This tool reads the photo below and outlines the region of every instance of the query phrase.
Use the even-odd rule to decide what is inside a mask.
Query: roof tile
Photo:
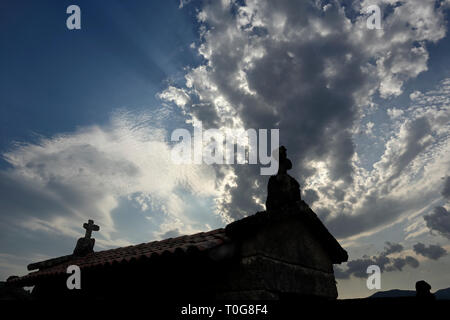
[[[176,254],[189,254],[197,250],[202,251],[213,248],[220,245],[226,241],[231,241],[225,233],[225,229],[221,228],[208,232],[202,232],[192,235],[184,235],[179,237],[156,241],[130,246],[91,253],[83,257],[71,257],[61,262],[54,259],[49,260],[50,263],[46,263],[32,264],[34,265],[45,266],[38,271],[34,271],[22,277],[11,280],[18,283],[28,283],[40,277],[65,273],[68,265],[78,265],[81,269],[124,263],[143,258],[150,259],[160,256],[170,256]]]

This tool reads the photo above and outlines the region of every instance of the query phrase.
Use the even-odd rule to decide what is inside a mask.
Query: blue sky
[[[83,1],[77,2],[82,9],[82,30],[70,32],[66,27],[66,7],[73,3],[69,1],[8,1],[1,4],[1,37],[2,49],[0,53],[2,114],[0,149],[7,150],[12,141],[29,141],[39,135],[50,136],[58,133],[72,131],[81,126],[106,123],[112,111],[123,106],[133,109],[153,108],[160,103],[155,95],[171,82],[176,82],[182,75],[183,67],[198,64],[199,58],[188,45],[197,40],[197,25],[193,10],[178,10],[179,3],[175,1],[110,1],[106,3],[99,1]]]
[[[12,274],[24,274],[28,263],[70,253],[86,219],[93,218],[102,228],[95,236],[97,250],[213,229],[264,208],[267,178],[259,175],[258,166],[173,165],[168,158],[173,145],[168,141],[173,128],[192,128],[191,120],[202,121],[204,128],[280,129],[280,139],[295,167],[289,172],[301,183],[302,195],[350,254],[350,263],[336,269],[340,297],[361,297],[371,295],[360,275],[368,264],[387,257],[383,270],[383,290],[394,288],[411,289],[420,277],[431,283],[433,290],[450,286],[449,204],[450,192],[449,164],[450,74],[448,24],[450,1],[414,0],[392,4],[389,0],[359,1],[212,1],[76,1],[81,9],[81,30],[66,29],[66,9],[73,1],[2,1],[0,10],[0,280]],[[367,30],[364,8],[375,3],[384,11],[382,30]]]

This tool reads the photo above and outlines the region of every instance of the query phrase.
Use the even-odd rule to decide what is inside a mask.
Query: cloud
[[[189,103],[190,99],[190,98],[186,91],[172,86],[169,86],[169,87],[159,94],[158,95],[159,98],[164,100],[167,101],[175,103],[178,106],[183,109]]]
[[[419,265],[419,261],[414,257],[407,255],[403,257],[388,257],[389,255],[402,252],[404,247],[400,244],[397,244],[386,242],[386,247],[380,254],[370,257],[365,256],[359,259],[351,260],[346,263],[347,269],[338,266],[334,266],[334,274],[337,279],[347,279],[353,276],[359,278],[367,278],[369,275],[365,272],[370,265],[376,265],[380,268],[381,272],[385,272],[402,271],[404,267],[409,266],[416,269]]]
[[[437,260],[443,256],[447,253],[445,249],[438,245],[429,245],[427,248],[425,244],[419,242],[419,243],[415,244],[413,248],[416,253],[421,255],[430,259]]]
[[[442,172],[446,172],[450,164],[449,159],[446,155],[450,152],[450,140],[448,134],[450,119],[450,111],[447,101],[448,91],[450,87],[450,83],[447,78],[434,90],[424,93],[405,109],[402,118],[390,124],[392,131],[387,138],[379,137],[380,140],[386,139],[384,151],[378,160],[373,163],[371,171],[360,167],[355,172],[354,178],[355,184],[345,189],[346,196],[342,202],[333,201],[331,197],[322,191],[322,186],[331,183],[327,178],[320,183],[314,182],[308,187],[318,190],[321,201],[320,206],[340,214],[330,215],[325,224],[339,237],[343,238],[370,234],[392,224],[425,212],[435,205],[440,200]],[[358,166],[358,158],[354,163]]]
[[[419,265],[419,261],[415,258],[411,256],[407,256],[403,258],[394,258],[392,259],[392,263],[391,265],[386,267],[386,271],[388,272],[393,271],[402,271],[405,266],[410,266],[413,268],[417,268]]]
[[[125,236],[116,227],[112,214],[122,201],[127,201],[139,208],[143,215],[150,218],[156,216],[160,219],[158,225],[153,227],[153,233],[143,234],[144,240],[150,240],[165,232],[178,228],[179,232],[188,233],[199,231],[206,228],[199,217],[190,215],[186,212],[189,205],[185,203],[186,196],[192,196],[201,199],[215,198],[215,173],[210,167],[199,165],[176,165],[170,160],[171,148],[166,139],[167,135],[158,119],[165,111],[159,111],[137,114],[122,110],[113,114],[110,123],[104,126],[96,126],[81,128],[75,132],[42,139],[37,143],[19,144],[3,155],[4,159],[11,165],[10,169],[0,172],[0,211],[4,213],[0,217],[1,230],[9,230],[10,224],[31,231],[43,231],[47,233],[68,236],[76,239],[79,235],[81,223],[89,218],[94,219],[101,227],[101,231],[96,236],[99,247],[129,244]]]
[[[433,141],[431,134],[431,127],[426,117],[421,117],[405,123],[402,127],[398,139],[392,140],[387,144],[387,151],[381,161],[376,165],[381,169],[389,176],[387,181],[397,178],[417,156],[420,153],[430,146]]]
[[[162,239],[173,238],[180,236],[181,236],[181,234],[177,228],[176,229],[170,230],[164,233],[161,237]]]
[[[310,205],[311,205],[315,202],[319,200],[319,197],[316,191],[312,189],[307,189],[303,191],[303,200]]]
[[[392,108],[387,110],[387,113],[391,119],[396,119],[403,115],[404,111],[400,109]]]
[[[201,120],[205,128],[280,129],[281,140],[294,164],[292,174],[300,180],[304,195],[337,237],[350,237],[372,232],[424,209],[438,195],[437,182],[448,167],[448,100],[449,78],[437,90],[411,95],[412,105],[401,113],[392,111],[397,121],[389,127],[391,133],[385,137],[386,149],[369,170],[361,165],[354,135],[359,125],[376,107],[373,97],[377,94],[387,98],[400,95],[406,82],[427,69],[427,43],[440,41],[446,34],[443,10],[431,1],[416,0],[398,3],[394,9],[390,1],[377,1],[387,12],[381,32],[366,29],[366,17],[361,10],[367,3],[353,2],[352,6],[343,7],[336,1],[325,6],[319,1],[265,1],[249,0],[244,4],[234,1],[208,1],[198,13],[200,37],[196,50],[204,63],[196,67],[187,67],[184,86],[169,85],[158,97],[179,107],[189,124],[194,120]],[[42,138],[38,143],[17,145],[2,156],[12,167],[0,173],[0,205],[2,230],[12,224],[28,230],[78,237],[80,222],[92,217],[103,229],[96,242],[101,246],[122,245],[129,241],[118,232],[112,213],[124,199],[137,206],[149,221],[159,214],[158,228],[148,237],[190,233],[204,229],[207,223],[185,212],[189,202],[185,197],[215,200],[215,207],[207,208],[209,214],[220,213],[226,222],[251,214],[264,207],[268,177],[261,177],[257,166],[175,166],[170,160],[171,145],[167,141],[170,113],[166,107],[151,112],[135,114],[123,110],[113,115],[108,125],[82,128],[75,132]],[[377,132],[378,122],[368,120],[370,132]],[[391,262],[394,268],[401,268],[402,260]],[[189,2],[180,1],[181,7]],[[414,265],[410,258],[406,264]]]
[[[372,136],[372,137],[374,136],[373,132],[373,128],[375,124],[373,122],[369,121],[366,125],[365,135],[366,133],[368,136]]]
[[[179,5],[179,9],[181,9],[187,5],[192,1],[190,0],[180,0]]]
[[[445,179],[444,187],[442,191],[442,196],[448,200],[450,200],[450,178],[448,175]]]
[[[434,212],[428,215],[424,216],[425,221],[428,228],[433,231],[436,231],[443,236],[450,239],[450,214],[445,207],[439,206],[434,208]]]
[[[389,242],[386,242],[386,246],[384,251],[383,254],[384,255],[389,255],[389,254],[401,252],[403,250],[403,246],[401,244],[397,243],[397,244]]]
[[[383,31],[374,33],[366,34],[366,41],[372,43],[365,46],[366,50],[372,53],[377,59],[377,72],[380,80],[379,91],[382,97],[396,96],[402,93],[402,86],[407,79],[415,77],[422,72],[427,70],[428,54],[425,45],[414,45],[415,41],[419,42],[426,41],[435,42],[443,38],[446,32],[444,22],[443,8],[437,9],[436,1],[426,1],[416,0],[401,2],[395,2],[388,0],[367,0],[353,3],[361,11],[371,5],[379,5],[384,14],[382,23]]]
[[[354,132],[362,118],[369,114],[374,107],[373,96],[378,93],[385,98],[401,95],[405,82],[427,70],[428,53],[425,44],[440,41],[446,34],[443,10],[432,1],[415,0],[393,4],[389,1],[375,1],[386,13],[383,23],[383,30],[367,30],[364,8],[373,3],[356,1],[345,7],[335,1],[326,5],[319,1],[277,1],[249,0],[244,3],[233,1],[218,1],[205,3],[197,16],[201,25],[198,52],[205,62],[199,66],[187,69],[185,85],[178,88],[168,87],[160,97],[179,106],[187,114],[188,120],[201,120],[205,128],[249,128],[280,129],[281,143],[288,147],[288,155],[295,164],[291,174],[298,177],[303,189],[310,190],[303,196],[313,203],[315,210],[327,216],[326,224],[340,237],[349,237],[378,229],[423,208],[435,195],[420,186],[424,181],[412,181],[412,172],[422,165],[429,165],[428,174],[434,178],[436,168],[443,166],[443,161],[432,162],[442,154],[433,147],[436,132],[442,133],[442,128],[437,128],[434,121],[437,114],[391,110],[390,115],[400,122],[398,127],[392,127],[392,135],[387,137],[386,151],[371,172],[362,167],[356,150]],[[259,176],[257,166],[223,166],[215,169],[218,180],[218,210],[226,219],[234,220],[261,210],[266,196],[265,187],[268,178]],[[375,132],[379,124],[374,121],[366,121],[370,126],[365,128],[368,133]],[[430,161],[420,158],[431,149],[434,154]],[[404,197],[409,193],[417,196],[417,200]]]

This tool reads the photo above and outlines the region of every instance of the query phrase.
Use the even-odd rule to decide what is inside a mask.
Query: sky
[[[450,174],[450,93],[449,26],[450,0],[295,1],[291,0],[197,1],[8,0],[0,2],[0,281],[11,275],[25,275],[27,264],[71,253],[87,219],[94,219],[101,229],[93,235],[100,250],[210,230],[264,209],[268,176],[260,175],[259,165],[236,165],[176,164],[171,161],[171,133],[179,127],[192,131],[194,121],[200,121],[205,129],[279,129],[280,143],[286,146],[293,166],[289,173],[299,181],[303,197],[349,254],[349,262],[335,267],[339,298],[366,297],[376,292],[367,288],[367,265],[376,264],[382,270],[381,289],[414,289],[415,281],[426,280],[434,290],[450,287]],[[68,30],[66,8],[73,3],[81,8],[81,30]],[[381,29],[368,29],[366,8],[376,4],[382,9]]]

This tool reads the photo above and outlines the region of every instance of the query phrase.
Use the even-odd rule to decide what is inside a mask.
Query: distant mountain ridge
[[[450,288],[447,288],[443,289],[437,290],[435,294],[437,299],[442,300],[450,300]]]
[[[408,297],[413,297],[416,295],[416,291],[412,290],[411,290],[392,289],[394,290],[382,291],[376,292],[376,293],[368,297],[371,298],[387,298]],[[438,300],[450,300],[450,287],[443,289],[437,290],[434,294]]]

